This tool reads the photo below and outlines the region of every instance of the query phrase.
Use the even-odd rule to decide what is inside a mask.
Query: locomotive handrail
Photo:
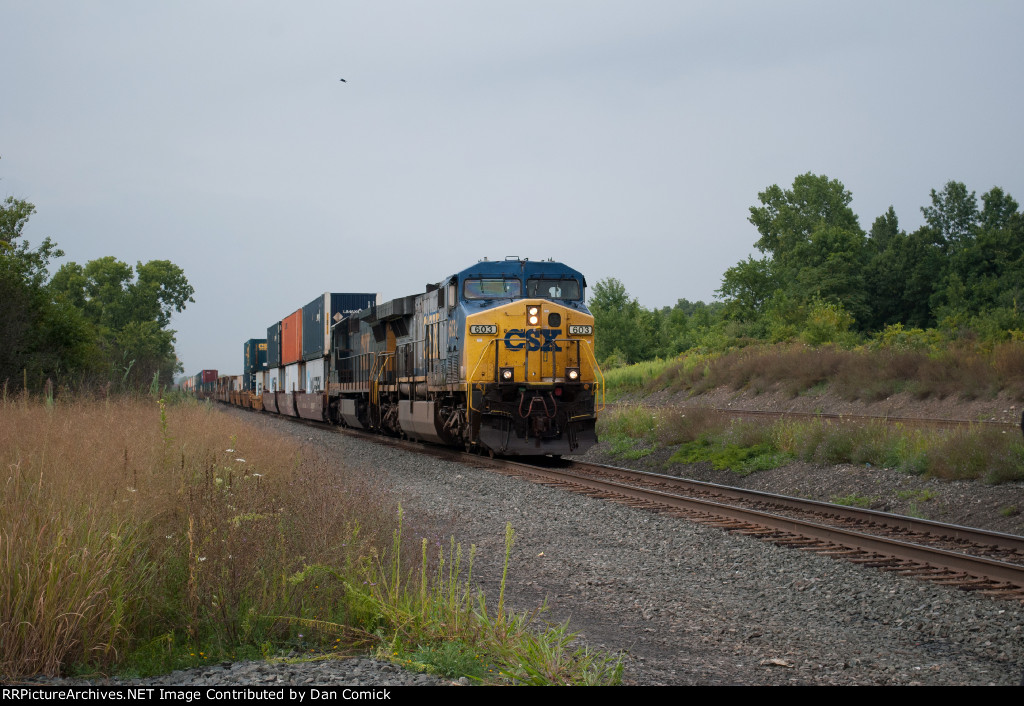
[[[394,360],[394,352],[381,352],[376,354],[376,358],[375,363],[380,363],[376,368],[376,374],[370,384],[370,397],[372,404],[379,405],[379,393],[380,379],[386,370],[388,362]]]
[[[471,383],[473,378],[483,361],[485,355],[492,345],[497,345],[497,339],[491,339],[481,353],[477,362],[473,369],[467,378],[467,382]]]
[[[593,368],[601,378],[601,382],[597,383],[595,375],[595,383],[597,386],[600,397],[595,393],[595,403],[599,405],[595,409],[595,413],[605,410],[605,378],[593,352],[591,349],[589,341],[584,340],[585,348],[590,358]]]
[[[350,372],[352,379],[344,384],[355,384],[364,383],[369,386],[373,373],[375,360],[377,353],[362,353],[350,356],[338,357],[336,358],[339,370],[339,378],[341,372]],[[341,364],[351,362],[351,368],[346,370],[343,369]]]
[[[487,346],[483,349],[477,362],[473,369],[466,379],[466,398],[468,410],[474,412],[480,412],[472,407],[472,387],[473,383],[472,378],[474,377],[491,345],[497,345],[497,339],[488,340]],[[497,357],[497,349],[495,349],[495,354]]]

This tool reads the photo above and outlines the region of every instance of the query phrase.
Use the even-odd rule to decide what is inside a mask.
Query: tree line
[[[155,378],[160,384],[171,385],[174,373],[181,370],[174,350],[175,332],[169,328],[171,313],[183,311],[195,292],[180,268],[168,260],[154,260],[132,266],[109,255],[83,264],[65,262],[51,278],[49,271],[51,261],[65,254],[48,236],[37,248],[31,248],[22,231],[35,210],[34,204],[9,196],[0,206],[0,384],[10,391],[26,388],[35,391],[62,386],[78,389],[98,387],[119,390],[149,386]]]
[[[930,193],[930,204],[921,208],[925,223],[910,234],[902,229],[892,206],[865,231],[850,206],[853,197],[840,181],[809,173],[797,176],[789,190],[774,184],[758,194],[759,205],[751,206],[749,220],[760,236],[754,244],[763,256],[746,258],[727,270],[716,294],[721,301],[709,304],[684,300],[661,310],[646,310],[627,295],[624,285],[614,279],[601,280],[593,289],[590,304],[599,333],[596,355],[614,364],[671,356],[695,347],[719,347],[730,342],[804,340],[810,343],[849,342],[905,330],[935,330],[947,338],[973,338],[996,342],[1021,337],[1024,332],[1024,218],[1016,201],[998,186],[979,197],[963,183],[952,181]]]

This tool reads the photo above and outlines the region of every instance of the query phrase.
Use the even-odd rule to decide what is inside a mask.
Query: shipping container
[[[330,328],[352,314],[379,303],[380,295],[375,293],[334,293],[326,292],[302,308],[302,360],[310,360],[327,356],[330,349]]]
[[[281,365],[287,366],[301,360],[303,311],[299,309],[281,321]]]
[[[302,363],[294,363],[284,367],[284,385],[283,390],[288,393],[299,391],[304,391],[304,387],[305,380],[304,371],[305,365]]]
[[[243,373],[254,373],[261,371],[267,367],[267,339],[250,339],[243,344],[244,350],[244,362]]]
[[[325,380],[325,359],[320,358],[315,360],[307,361],[305,365],[305,391],[312,393],[323,391],[326,387]]]
[[[267,329],[267,369],[278,368],[281,364],[281,323],[279,320]]]
[[[282,380],[283,368],[268,368],[268,370],[264,372],[264,390],[268,392],[276,392],[283,389]]]
[[[206,383],[216,383],[218,379],[218,370],[203,370],[201,373],[201,382]]]
[[[257,374],[262,372],[266,367],[267,344],[266,339],[250,339],[243,344],[243,390],[254,391],[257,387]]]

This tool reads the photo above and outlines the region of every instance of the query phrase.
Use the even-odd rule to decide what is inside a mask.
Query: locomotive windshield
[[[511,278],[482,278],[478,279],[466,279],[464,285],[464,299],[471,300],[505,298],[521,298],[521,283],[519,279]]]
[[[581,298],[579,282],[575,279],[528,279],[527,284],[527,298],[536,298],[577,300]]]

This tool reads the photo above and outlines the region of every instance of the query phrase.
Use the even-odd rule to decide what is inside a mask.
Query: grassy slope
[[[604,414],[598,430],[613,454],[628,460],[650,455],[660,446],[672,448],[671,463],[710,462],[714,467],[745,474],[780,466],[794,460],[831,464],[848,463],[895,467],[907,472],[951,479],[981,479],[993,483],[1024,479],[1024,445],[1013,429],[980,427],[950,431],[912,429],[886,424],[836,424],[819,421],[736,421],[706,408],[738,408],[889,416],[1016,420],[1024,393],[1024,345],[1006,344],[987,351],[952,349],[930,353],[893,349],[848,351],[830,347],[813,348],[796,344],[750,348],[719,356],[694,355],[671,361],[655,361],[608,372],[609,399],[643,403],[646,408],[631,409],[620,406]],[[648,409],[666,405],[674,411]]]

